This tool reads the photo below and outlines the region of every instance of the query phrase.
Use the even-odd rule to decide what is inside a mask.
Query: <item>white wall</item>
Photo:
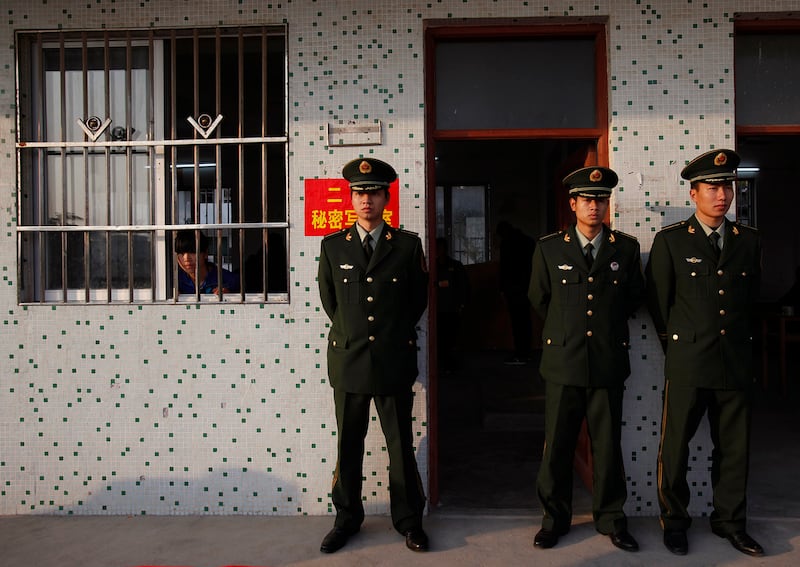
[[[323,514],[331,512],[329,493],[336,444],[332,397],[325,371],[326,318],[319,305],[315,279],[319,239],[303,236],[303,179],[339,176],[342,165],[361,151],[393,163],[401,176],[401,216],[404,227],[425,235],[425,190],[423,24],[427,18],[609,16],[610,102],[610,164],[621,176],[611,215],[615,227],[638,237],[646,253],[658,228],[689,215],[688,187],[679,183],[679,172],[686,160],[713,146],[734,146],[732,20],[734,12],[763,10],[759,0],[687,2],[626,0],[497,2],[492,0],[391,2],[352,0],[267,3],[258,1],[90,2],[74,0],[4,0],[0,38],[0,212],[5,230],[0,233],[0,360],[0,514],[59,513],[92,514]],[[17,302],[14,54],[15,29],[81,29],[262,24],[288,22],[290,174],[290,305],[116,306],[19,306]],[[656,514],[655,465],[660,415],[661,354],[644,311],[633,322],[633,370],[626,399],[624,440],[630,489],[629,514]],[[365,466],[367,513],[388,513],[387,462],[377,422],[370,432]],[[325,123],[379,118],[385,124],[384,144],[372,148],[327,148]],[[422,477],[428,475],[426,377],[422,370],[415,412]],[[693,473],[701,484],[692,503],[696,512],[708,511],[707,432],[697,440],[700,470]],[[775,0],[771,10],[799,9],[800,1]]]

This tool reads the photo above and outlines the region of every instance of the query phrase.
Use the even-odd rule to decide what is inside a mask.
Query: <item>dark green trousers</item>
[[[668,380],[665,389],[661,438],[658,459],[658,491],[662,526],[666,529],[687,530],[692,522],[688,513],[690,490],[687,480],[689,445],[698,428],[703,415],[707,413],[712,443],[711,483],[713,492],[713,509],[710,519],[712,529],[715,533],[726,534],[745,529],[746,519],[746,491],[749,463],[749,448],[751,413],[751,396],[749,391],[705,389],[672,385]]]
[[[595,527],[600,533],[607,534],[627,528],[627,521],[623,508],[627,495],[627,488],[620,446],[623,388],[597,389],[563,385],[547,381],[546,386],[545,419],[545,444],[542,461],[537,480],[537,493],[544,512],[541,527],[565,534],[570,528],[572,517],[573,465],[578,435],[585,416],[587,423],[593,461],[593,491],[592,504]]]
[[[414,396],[412,392],[389,396],[376,396],[333,390],[338,431],[338,455],[332,490],[332,500],[337,512],[335,526],[354,532],[363,523],[364,513],[362,499],[362,474],[365,437],[368,431],[370,403],[374,401],[386,442],[389,458],[389,483],[391,516],[395,529],[403,534],[410,529],[421,527],[425,503],[425,497],[415,458],[411,420]]]

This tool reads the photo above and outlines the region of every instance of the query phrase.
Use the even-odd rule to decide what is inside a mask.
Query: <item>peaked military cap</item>
[[[382,189],[387,189],[398,176],[392,166],[380,160],[372,158],[358,158],[347,163],[343,168],[342,173],[344,178],[349,182],[351,190],[362,191],[374,191]]]
[[[562,183],[569,188],[569,196],[574,197],[581,196],[590,198],[609,197],[618,180],[617,174],[611,169],[599,166],[592,166],[579,169],[571,173],[563,179]]]
[[[702,181],[708,183],[717,183],[721,182],[732,181],[736,179],[736,169],[740,162],[740,156],[734,151],[727,149],[716,149],[702,154],[695,158],[686,165],[681,172],[681,177],[691,182]]]

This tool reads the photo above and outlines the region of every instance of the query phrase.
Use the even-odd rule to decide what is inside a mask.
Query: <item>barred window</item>
[[[18,219],[19,299],[21,303],[116,303],[185,301],[288,302],[287,93],[286,35],[284,26],[263,27],[79,32],[22,32],[17,35],[18,119]],[[190,274],[179,263],[175,236],[188,229],[198,245],[207,244],[207,250],[192,248],[191,253],[205,262],[193,262]],[[204,282],[237,282],[226,287],[200,284]]]

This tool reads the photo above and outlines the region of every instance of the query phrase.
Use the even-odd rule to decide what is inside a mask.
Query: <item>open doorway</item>
[[[435,272],[437,295],[437,397],[439,477],[438,505],[443,509],[537,509],[535,482],[543,446],[543,415],[544,385],[538,373],[542,322],[527,304],[528,332],[523,334],[528,355],[520,355],[518,323],[521,307],[512,302],[508,283],[509,273],[528,281],[531,273],[523,274],[525,258],[510,255],[514,249],[529,256],[533,253],[520,243],[527,240],[533,246],[539,237],[564,227],[572,218],[565,207],[568,200],[561,179],[596,156],[595,143],[582,140],[531,140],[445,141],[436,144],[436,238],[445,240],[450,257],[463,265],[468,293],[454,323],[449,321],[453,302],[445,297],[458,294],[463,283],[441,263]],[[499,227],[512,227],[516,246],[503,245]]]

